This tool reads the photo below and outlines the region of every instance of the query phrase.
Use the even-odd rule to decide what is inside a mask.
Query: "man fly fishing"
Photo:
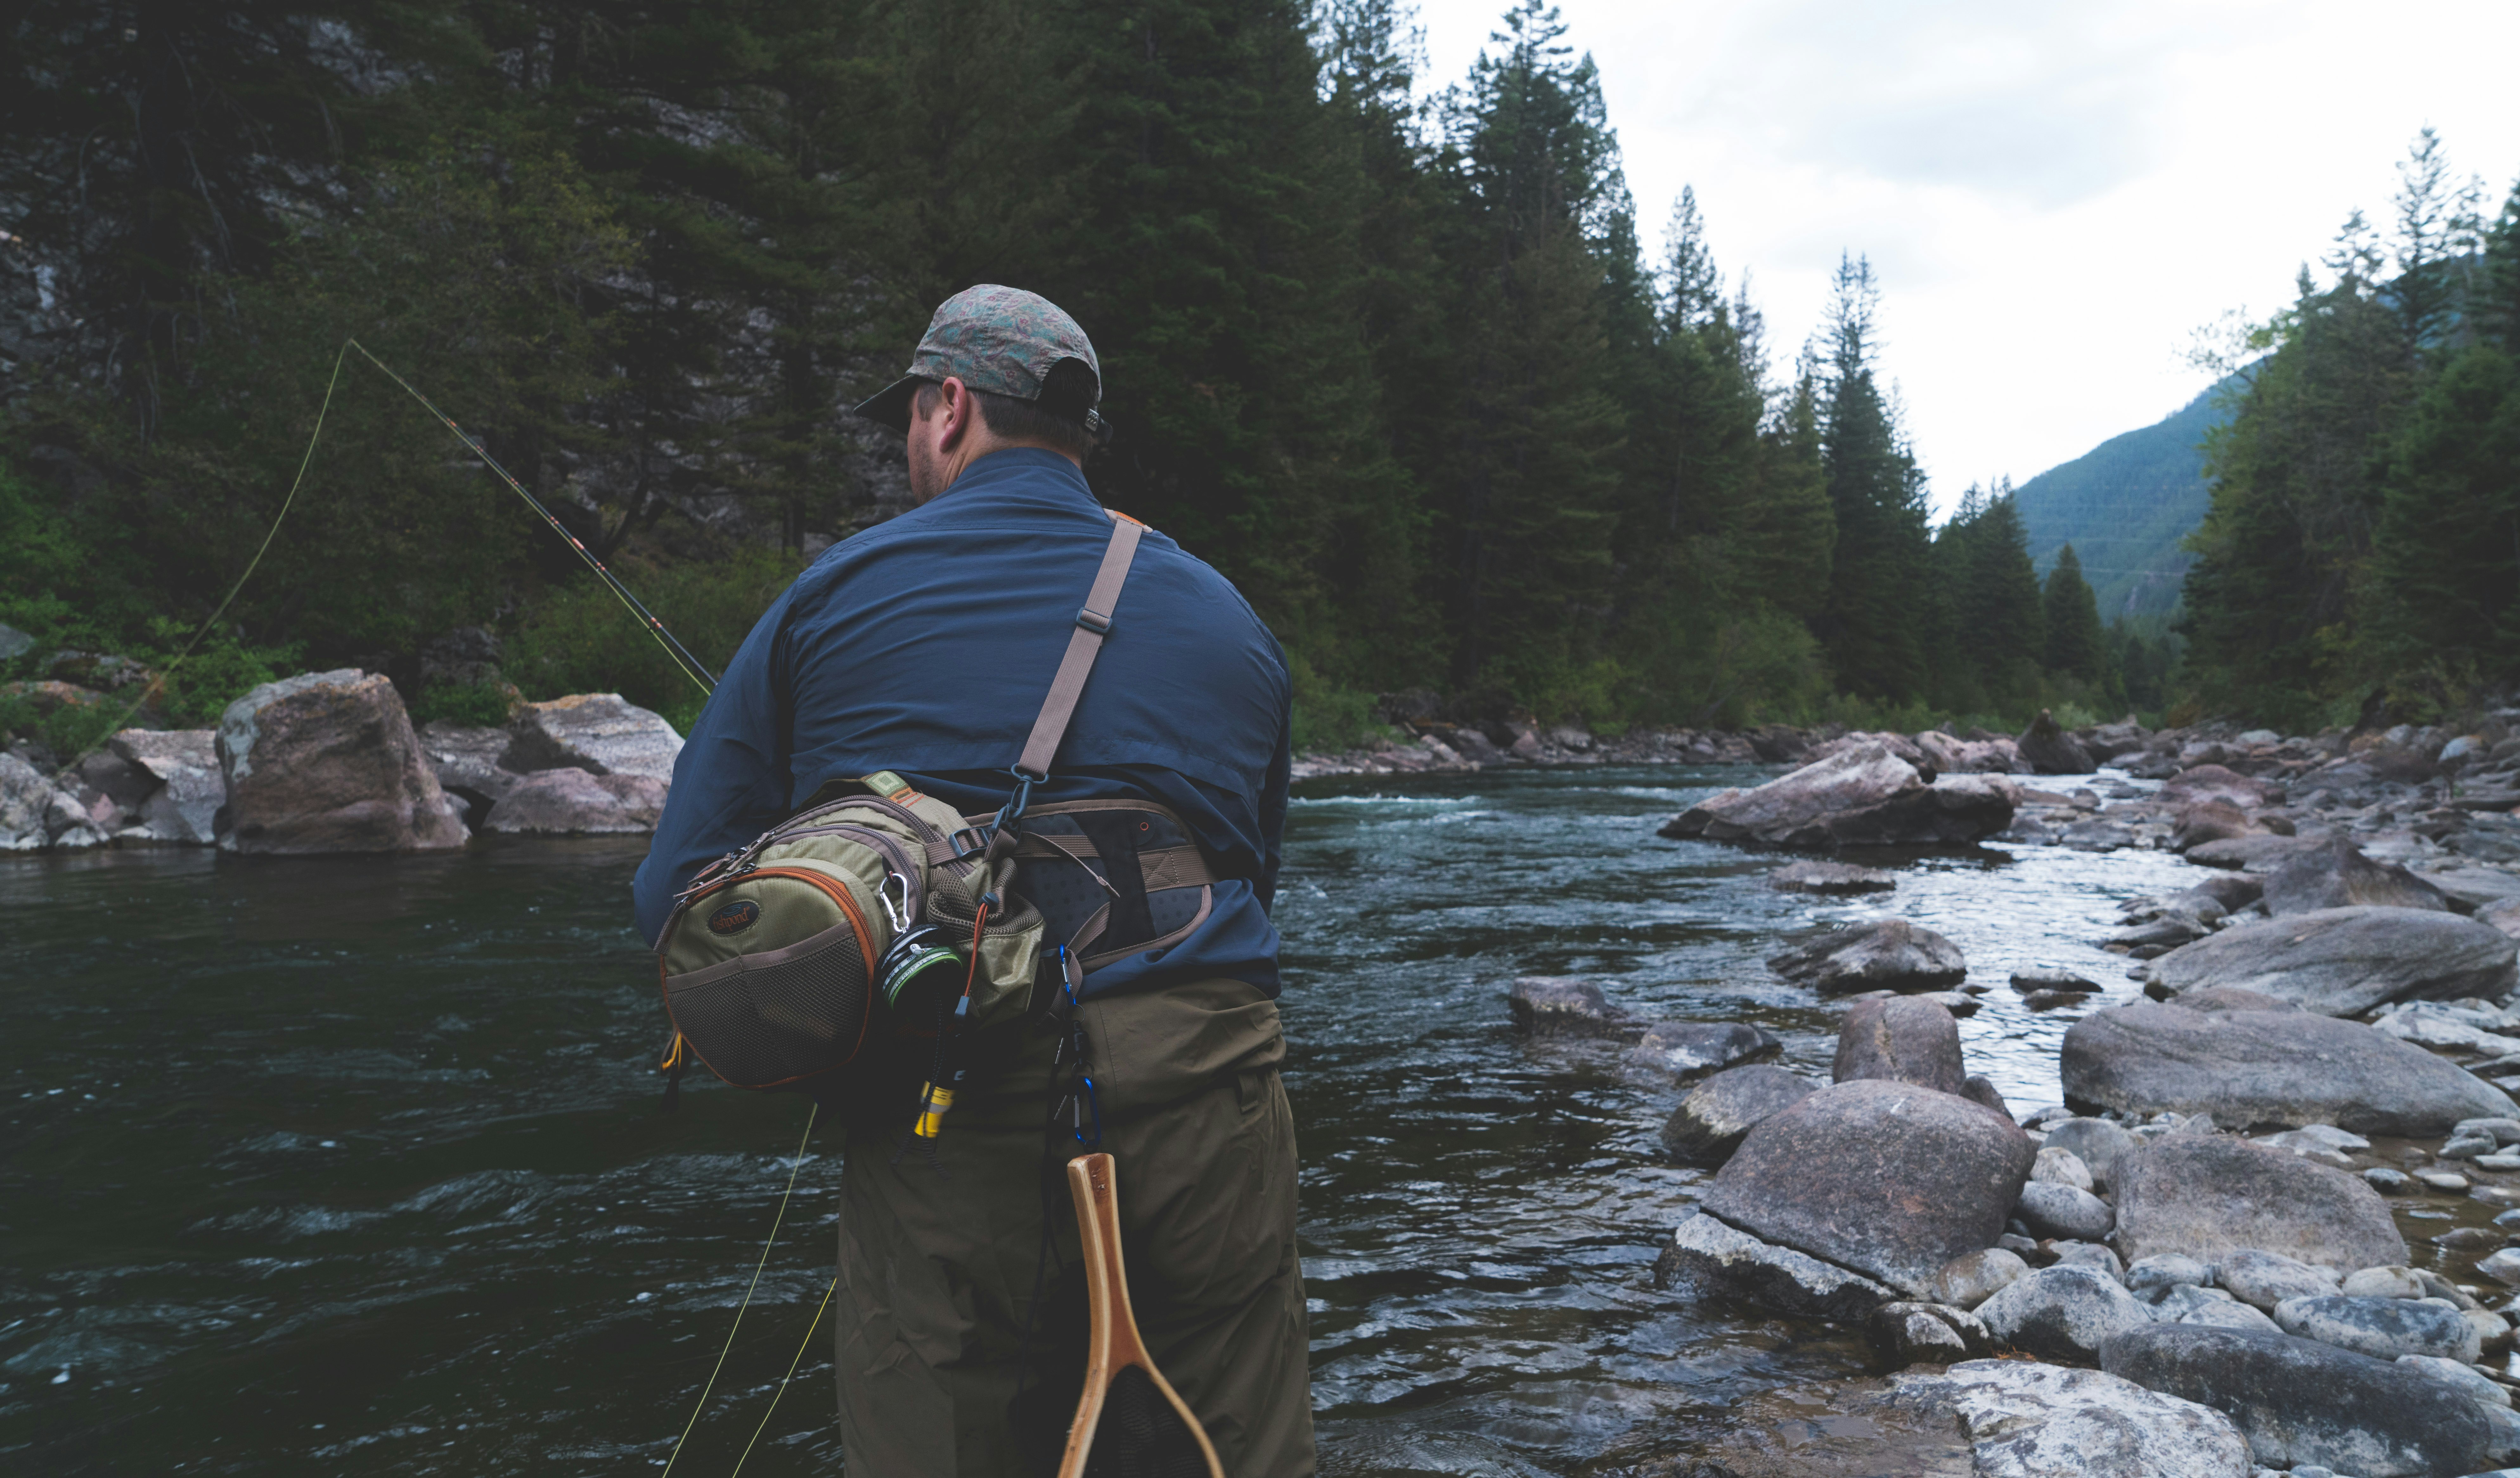
[[[992,1025],[871,1039],[859,1066],[797,1083],[846,1123],[835,1315],[841,1439],[851,1471],[881,1477],[1047,1473],[1057,1465],[1083,1377],[1085,1279],[1061,1167],[1085,1147],[1115,1156],[1132,1297],[1148,1349],[1200,1421],[1233,1478],[1288,1478],[1313,1472],[1305,1303],[1295,1245],[1296,1160],[1282,1065],[1273,896],[1288,786],[1289,682],[1280,646],[1227,579],[1170,540],[1100,508],[1082,472],[1099,429],[1100,360],[1078,324],[1036,294],[980,285],[938,307],[905,376],[856,411],[905,435],[915,510],[833,545],[765,613],[734,658],[690,735],[635,893],[640,928],[653,944],[718,862],[819,799],[850,790],[945,803],[969,824],[904,865],[1015,880],[984,894],[953,980],[968,1005],[983,930],[1012,909],[1037,909],[1045,943],[1021,1013]],[[761,904],[720,903],[705,927],[734,935],[763,917]]]

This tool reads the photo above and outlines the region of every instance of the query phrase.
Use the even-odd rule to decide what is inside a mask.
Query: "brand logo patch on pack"
[[[739,900],[723,904],[708,916],[706,922],[708,928],[714,935],[727,936],[744,931],[757,922],[761,912],[759,902],[748,900]]]

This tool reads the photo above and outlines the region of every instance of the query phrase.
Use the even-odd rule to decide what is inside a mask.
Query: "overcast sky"
[[[2441,132],[2457,174],[2483,174],[2497,205],[2520,172],[2520,103],[2511,63],[2520,53],[2520,0],[2442,0],[2406,9],[2297,0],[2088,0],[2083,4],[1795,0],[1742,3],[1559,0],[1572,44],[1595,55],[1649,253],[1683,184],[1694,185],[1716,256],[1731,279],[1747,266],[1782,370],[1818,320],[1840,250],[1869,254],[1883,287],[1882,368],[1902,388],[1915,448],[1945,511],[1971,481],[2028,477],[2176,410],[2209,382],[2182,359],[2193,331],[2234,307],[2262,315],[2288,300],[2296,266],[2320,255],[2350,209],[2384,216],[2407,145],[2427,122]],[[1505,0],[1419,0],[1432,86],[1459,80],[1495,28]]]

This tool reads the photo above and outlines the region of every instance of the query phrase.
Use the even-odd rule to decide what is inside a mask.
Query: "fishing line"
[[[772,1228],[745,1294],[739,1308],[735,1321],[693,1413],[668,1459],[660,1478],[668,1478],[673,1465],[702,1412],[734,1343],[743,1317],[749,1307],[794,1188],[814,1123],[819,1113],[819,1100],[810,1108],[804,1135],[800,1139],[790,1177],[776,1213]],[[819,1323],[820,1310],[814,1322]],[[790,1375],[795,1366],[791,1363]],[[806,1339],[811,1339],[811,1328]],[[799,1361],[803,1354],[800,1346]],[[783,1380],[782,1392],[786,1384]]]
[[[705,695],[712,693],[716,678],[588,547],[574,535],[475,439],[412,385],[350,336],[337,354],[313,429],[287,495],[256,552],[224,598],[172,660],[96,739],[60,768],[70,769],[95,753],[144,706],[163,691],[166,683],[227,611],[267,553],[300,490],[320,438],[346,352],[353,348],[416,399],[556,531],[651,633],[682,672]]]
[[[771,1405],[730,1474],[730,1478],[738,1478],[743,1464],[768,1423],[812,1340],[814,1333],[835,1291],[839,1276],[835,1273],[795,1356],[773,1398]]]

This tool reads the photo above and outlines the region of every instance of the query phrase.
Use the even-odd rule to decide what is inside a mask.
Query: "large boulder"
[[[2024,1186],[2013,1215],[2030,1228],[2032,1236],[2077,1240],[2096,1244],[2108,1235],[2113,1225],[2113,1214],[2109,1204],[2088,1190],[2070,1185],[2035,1179]]]
[[[1696,1297],[1721,1294],[1743,1298],[1781,1313],[1844,1322],[1862,1322],[1874,1310],[1901,1297],[1901,1292],[1837,1265],[1757,1237],[1698,1211],[1683,1221],[1658,1258],[1653,1274],[1655,1286]]]
[[[1779,1039],[1754,1024],[1667,1021],[1650,1024],[1627,1060],[1637,1068],[1683,1081],[1776,1053],[1782,1046]]]
[[[2106,1272],[2091,1266],[2062,1264],[2029,1272],[1999,1291],[1973,1311],[1997,1339],[2048,1360],[2095,1362],[2101,1349],[2114,1335],[2153,1323],[2152,1312]]]
[[[2006,780],[1982,774],[1934,778],[1876,740],[1854,745],[1754,789],[1728,790],[1707,798],[1661,828],[1665,837],[1755,842],[1800,848],[1830,848],[1852,845],[1930,845],[1970,842],[1993,835],[2009,825],[2019,792]]]
[[[1969,1472],[1982,1478],[2252,1478],[2249,1442],[2229,1419],[2214,1410],[2099,1371],[2002,1360],[1957,1363],[1941,1373],[1897,1376],[1897,1405],[1949,1409],[1971,1444]],[[1920,1472],[1918,1468],[1869,1464],[1865,1472]]]
[[[1768,964],[1785,979],[1829,994],[1845,994],[1879,989],[1910,991],[1936,990],[1961,983],[1966,977],[1966,963],[1958,947],[1937,932],[1898,919],[1881,919],[1833,931],[1807,944],[1769,957]]]
[[[1913,997],[1875,997],[1855,1002],[1841,1030],[1832,1070],[1832,1081],[1878,1080],[1909,1083],[1959,1095],[1966,1079],[1956,1021],[1948,1009],[1931,1000]]]
[[[419,739],[441,788],[485,814],[524,778],[522,773],[503,763],[516,739],[507,728],[463,726],[441,718],[419,728]]]
[[[1773,1065],[1753,1064],[1721,1071],[1699,1083],[1680,1103],[1662,1130],[1663,1144],[1679,1163],[1705,1167],[1723,1164],[1756,1125],[1811,1095],[1815,1086],[1790,1071]]]
[[[2213,1265],[2243,1249],[2264,1249],[2312,1265],[2344,1271],[2406,1262],[2405,1243],[2384,1201],[2362,1178],[2293,1155],[2228,1136],[2181,1134],[2157,1139],[2121,1163],[2115,1200],[2118,1250],[2131,1262],[2171,1253]]]
[[[70,845],[80,845],[80,839],[99,840],[73,798],[60,791],[49,777],[14,754],[0,752],[0,851],[41,852],[54,846],[57,838],[70,838]]]
[[[2207,1010],[2139,1001],[2092,1013],[2068,1028],[2060,1052],[2061,1083],[2068,1103],[2088,1111],[2206,1113],[2224,1128],[2246,1130],[2327,1124],[2361,1134],[2440,1135],[2462,1119],[2512,1114],[2509,1096],[2454,1064],[2369,1026],[2295,1010]]]
[[[1757,1237],[1867,1274],[1916,1296],[1926,1296],[1936,1272],[1957,1257],[1994,1244],[2030,1170],[2035,1148],[2016,1125],[1964,1098],[1904,1084],[1864,1079],[1823,1088],[1758,1124],[1713,1180],[1700,1207],[1705,1213]]]
[[[2272,803],[2281,798],[2281,791],[2268,783],[2209,762],[2186,767],[2163,784],[2153,797],[2159,806],[2175,808],[2209,801],[2223,801],[2246,809]]]
[[[227,786],[218,756],[215,730],[158,730],[125,729],[112,736],[110,752],[157,783],[136,807],[136,819],[152,839],[185,845],[210,846],[217,840],[227,804]]]
[[[227,707],[215,739],[234,826],[222,845],[248,854],[380,853],[459,847],[468,836],[430,771],[398,695],[385,676],[339,669],[262,684]]]
[[[2257,1461],[2280,1469],[2318,1465],[2367,1478],[2404,1478],[2469,1473],[2485,1463],[2491,1428],[2476,1405],[2447,1383],[2400,1365],[2289,1335],[2206,1326],[2159,1323],[2122,1333],[2101,1349],[2101,1368],[2141,1386],[2207,1407],[2228,1415],[2244,1435]]]
[[[2263,899],[2268,913],[2278,917],[2334,908],[2361,906],[2394,907],[2448,912],[2451,904],[2443,891],[2398,864],[2373,861],[2345,837],[2334,837],[2285,859],[2266,878]]]
[[[511,722],[512,743],[501,762],[509,769],[523,773],[562,767],[579,768],[596,775],[620,774],[642,775],[669,786],[675,762],[683,746],[682,736],[657,714],[628,704],[617,693],[572,695],[523,706]]]
[[[2274,833],[2231,802],[2216,799],[2193,803],[2176,811],[2171,840],[2172,850],[2183,853],[2205,844]]]
[[[2479,1331],[2456,1307],[2418,1299],[2383,1296],[2356,1296],[2339,1293],[2298,1297],[2280,1302],[2272,1312],[2273,1319],[2284,1332],[2391,1362],[2408,1355],[2447,1359],[2472,1364],[2481,1355]]]
[[[2513,991],[2520,942],[2492,927],[2454,914],[2399,907],[2359,906],[2324,909],[2232,927],[2152,960],[2146,970],[2152,984],[2172,995],[2213,987],[2239,988],[2298,1003],[2310,1011],[2350,1017],[2401,999],[2500,998]]]
[[[1578,977],[1517,977],[1508,992],[1508,1004],[1517,1030],[1533,1036],[1591,1038],[1621,1036],[1633,1028],[1625,1012],[1611,1004],[1598,984]]]
[[[2049,711],[2043,710],[2015,742],[2019,756],[2036,774],[2082,774],[2093,771],[2097,766],[2092,756],[2074,736],[2058,724]]]
[[[1912,742],[1934,769],[1943,774],[1982,773],[2010,774],[2030,772],[2014,740],[2000,737],[1986,740],[1962,740],[1938,731],[1928,730],[1915,735]]]
[[[518,835],[644,834],[654,831],[666,797],[665,783],[643,774],[594,774],[576,768],[556,768],[527,775],[488,811],[483,829],[495,833]]]

